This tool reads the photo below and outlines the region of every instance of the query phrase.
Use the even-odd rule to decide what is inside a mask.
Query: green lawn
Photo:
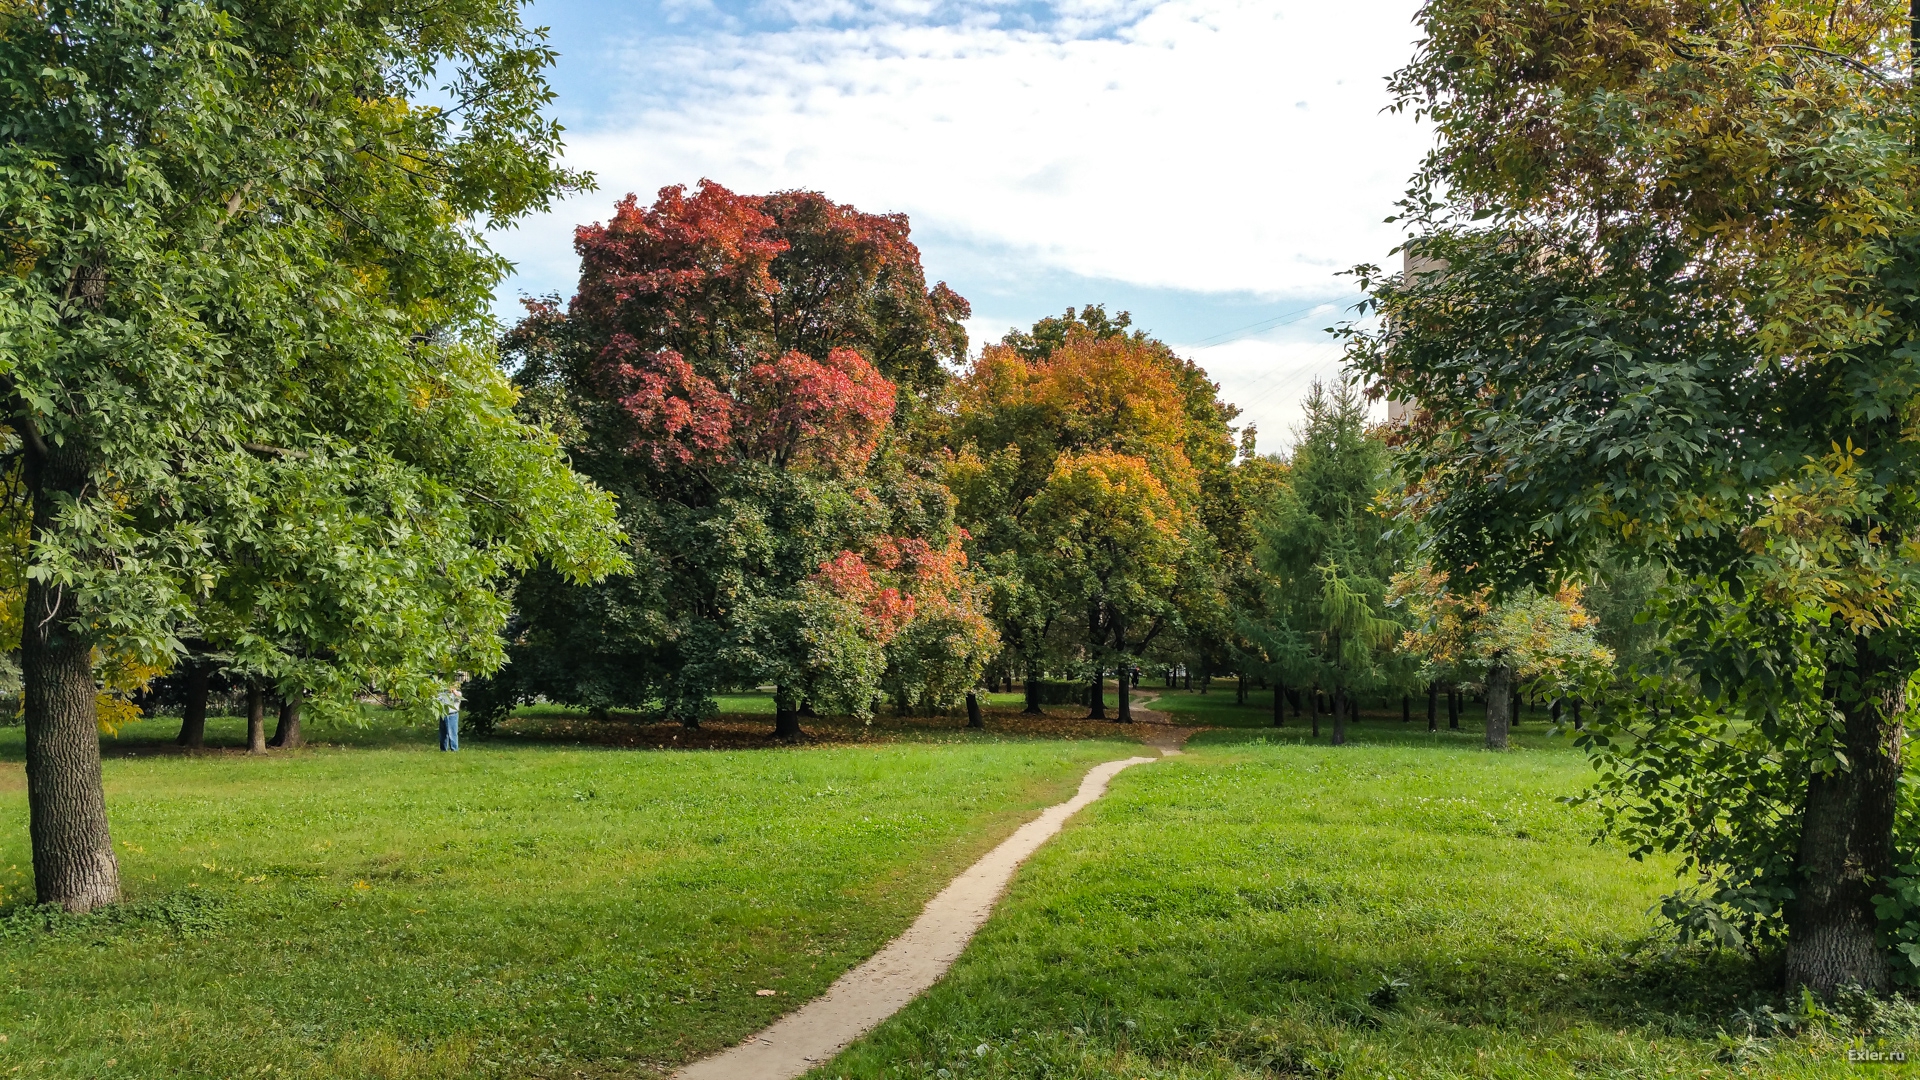
[[[1533,1078],[1911,1075],[1902,1067],[1859,1072],[1844,1059],[1852,1022],[1804,1026],[1799,1037],[1750,1040],[1735,1010],[1792,1009],[1765,989],[1766,974],[1743,960],[1675,953],[1650,938],[1649,905],[1674,883],[1669,866],[1633,863],[1612,847],[1592,845],[1593,814],[1559,801],[1585,784],[1588,766],[1567,744],[1496,755],[1472,748],[1465,735],[1407,736],[1397,721],[1367,722],[1348,748],[1301,744],[1300,732],[1225,731],[1197,736],[1185,756],[1121,774],[1111,792],[1024,868],[1005,902],[945,982],[814,1076],[977,1078]],[[1908,1043],[1912,1010],[1882,1009],[1876,1029]],[[1196,696],[1162,704],[1209,718],[1225,710]]]
[[[0,995],[0,1077],[636,1077],[732,1042],[818,991],[903,928],[944,881],[1040,806],[1066,798],[1088,764],[1136,752],[1132,743],[995,739],[727,752],[631,752],[473,739],[458,756],[433,752],[431,729],[395,727],[311,734],[352,743],[253,758],[226,752],[187,758],[153,753],[176,725],[150,720],[103,742],[109,806],[130,904],[108,915],[47,921],[32,910],[19,727],[0,735]],[[237,742],[238,720],[212,721],[212,742]]]

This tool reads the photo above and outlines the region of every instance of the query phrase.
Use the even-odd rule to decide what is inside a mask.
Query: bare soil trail
[[[869,960],[840,977],[820,996],[734,1047],[687,1066],[674,1074],[675,1080],[790,1080],[821,1064],[924,992],[942,977],[989,915],[1019,865],[1084,807],[1102,796],[1114,775],[1131,766],[1153,762],[1158,757],[1138,756],[1098,764],[1087,773],[1074,797],[1045,810],[963,872],[928,903],[914,923]],[[1155,729],[1141,732],[1144,741],[1163,755],[1178,754],[1186,736],[1199,729],[1174,727],[1159,715],[1136,709],[1136,719]]]

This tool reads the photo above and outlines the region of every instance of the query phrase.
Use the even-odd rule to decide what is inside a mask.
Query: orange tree
[[[1165,636],[1212,631],[1224,624],[1223,588],[1235,558],[1245,560],[1246,534],[1229,407],[1198,367],[1097,306],[1038,323],[986,349],[957,384],[952,414],[933,433],[951,449],[948,477],[978,565],[990,582],[992,614],[1004,642],[1022,660],[1031,687],[1048,660],[1049,643],[1066,633],[1093,672],[1128,666]],[[1130,701],[1123,688],[1120,719],[1130,719]]]
[[[1881,2],[1605,0],[1575,9],[1541,0],[1436,0],[1421,10],[1424,41],[1395,82],[1401,106],[1429,117],[1440,139],[1416,180],[1408,220],[1430,271],[1407,279],[1363,271],[1390,332],[1355,333],[1354,359],[1381,393],[1420,404],[1407,436],[1412,505],[1427,529],[1432,557],[1464,589],[1509,590],[1575,573],[1602,552],[1665,565],[1666,647],[1607,708],[1589,736],[1611,824],[1639,851],[1676,850],[1698,882],[1669,901],[1670,914],[1727,942],[1784,940],[1786,981],[1825,993],[1850,983],[1880,989],[1920,968],[1884,942],[1913,932],[1916,836],[1901,802],[1907,691],[1920,666],[1920,253],[1910,7]]]

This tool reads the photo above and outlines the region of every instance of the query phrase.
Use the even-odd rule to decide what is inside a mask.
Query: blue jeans
[[[459,747],[459,713],[456,711],[445,714],[441,719],[440,726],[440,750],[445,751],[457,751]]]

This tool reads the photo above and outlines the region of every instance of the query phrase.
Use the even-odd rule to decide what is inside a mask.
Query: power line
[[[1292,321],[1299,321],[1328,306],[1339,307],[1349,300],[1358,299],[1364,294],[1347,295],[1328,301],[1322,301],[1310,306],[1274,316],[1211,336],[1190,344],[1190,348],[1199,349],[1209,348],[1228,343],[1241,337],[1261,333]]]

